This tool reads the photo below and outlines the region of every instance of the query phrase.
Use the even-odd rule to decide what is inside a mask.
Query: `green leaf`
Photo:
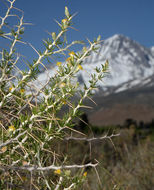
[[[67,7],[65,5],[65,14],[68,19],[70,16],[69,12]]]
[[[97,42],[99,42],[101,38],[101,36],[100,34],[97,38]]]
[[[52,32],[51,36],[52,34],[52,38],[55,42],[56,38],[56,34],[57,33],[53,32]]]

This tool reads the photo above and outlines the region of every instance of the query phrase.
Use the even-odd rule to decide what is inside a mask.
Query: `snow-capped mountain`
[[[106,59],[110,60],[109,61],[109,70],[110,74],[105,80],[105,86],[116,86],[121,84],[130,80],[141,79],[145,77],[147,77],[154,73],[154,48],[149,49],[130,39],[129,38],[122,35],[114,35],[114,36],[104,41],[100,46],[98,53],[94,53],[85,60],[85,63],[84,68],[86,69],[87,73],[80,74],[85,82],[89,79],[88,73],[92,73],[92,68],[94,68],[105,62]]]
[[[88,83],[91,73],[93,73],[95,68],[100,66],[102,63],[103,65],[107,59],[109,62],[109,75],[104,78],[104,83],[100,83],[100,87],[107,90],[112,88],[117,90],[117,92],[124,90],[140,83],[148,77],[154,74],[154,47],[148,48],[145,47],[125,36],[117,34],[105,40],[99,47],[98,53],[93,52],[90,56],[85,59],[83,66],[83,71],[79,72],[78,79],[82,85],[83,82]],[[48,70],[48,72],[43,72],[38,76],[38,80],[42,82],[42,83],[46,81],[48,76],[52,76],[56,69],[57,68],[53,68]]]

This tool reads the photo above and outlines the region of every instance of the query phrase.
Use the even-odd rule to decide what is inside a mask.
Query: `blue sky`
[[[70,34],[70,39],[79,40],[84,40],[88,37],[91,41],[95,37],[96,37],[100,34],[103,40],[115,34],[122,34],[129,37],[147,47],[154,46],[154,0],[17,0],[15,5],[24,11],[24,15],[25,21],[33,23],[33,26],[27,26],[25,33],[25,40],[33,44],[34,46],[40,48],[41,40],[49,36],[46,31],[52,32],[57,31],[58,27],[54,20],[55,19],[59,21],[64,17],[64,7],[67,6],[71,13],[77,13],[73,20],[74,22],[74,27],[78,29],[78,31],[72,31]],[[2,6],[4,0],[0,0],[0,14],[5,12],[4,6]],[[31,50],[30,50],[26,50],[29,54]]]

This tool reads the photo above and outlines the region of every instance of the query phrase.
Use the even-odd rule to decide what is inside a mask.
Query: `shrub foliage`
[[[75,119],[80,117],[82,107],[87,107],[82,103],[85,99],[90,97],[97,86],[98,81],[102,80],[108,68],[108,61],[95,70],[89,81],[89,85],[84,84],[84,88],[80,88],[80,84],[73,81],[79,71],[83,69],[82,64],[85,58],[91,54],[91,52],[97,50],[97,46],[100,42],[100,36],[92,42],[88,40],[89,46],[84,48],[78,52],[72,51],[72,46],[76,44],[83,44],[79,41],[67,42],[66,35],[67,31],[72,27],[72,23],[73,15],[70,14],[67,7],[65,7],[65,17],[59,22],[57,21],[59,28],[59,33],[49,33],[49,38],[43,41],[44,51],[39,51],[31,45],[31,47],[37,54],[37,58],[26,64],[29,69],[24,71],[19,69],[21,56],[16,49],[17,43],[23,44],[24,42],[22,37],[24,33],[26,23],[24,21],[22,11],[14,7],[15,0],[7,0],[8,8],[5,15],[0,17],[0,38],[4,41],[10,42],[7,48],[1,47],[0,52],[0,181],[0,189],[18,189],[22,188],[35,189],[78,189],[86,178],[87,173],[82,169],[88,166],[95,167],[99,163],[75,164],[70,164],[67,159],[66,155],[58,155],[52,148],[52,144],[57,140],[71,138]],[[48,77],[46,83],[39,87],[35,84],[38,75],[42,67],[46,70],[45,63],[54,57],[63,57],[65,61],[61,62],[57,61],[57,69],[52,77]],[[8,21],[13,18],[13,23]]]

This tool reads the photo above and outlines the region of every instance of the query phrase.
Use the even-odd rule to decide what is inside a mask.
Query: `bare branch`
[[[109,136],[106,135],[101,137],[100,137],[84,138],[86,137],[82,138],[76,137],[69,136],[71,137],[67,137],[64,139],[68,141],[69,140],[83,141],[87,141],[88,142],[101,140],[106,139],[111,139],[112,137],[116,137],[120,135],[121,134],[113,134]]]
[[[27,131],[25,131],[21,133],[17,136],[16,137],[9,140],[1,144],[0,145],[0,149],[3,147],[8,145],[14,142],[18,141],[19,138],[23,135],[27,133]]]
[[[46,167],[32,166],[26,166],[28,165],[19,167],[17,166],[0,166],[0,169],[5,171],[6,170],[10,170],[8,169],[15,170],[26,170],[31,172],[34,171],[45,171],[52,170],[71,169],[75,168],[77,169],[89,167],[96,167],[98,164],[98,162],[94,164],[92,163],[90,163],[82,165],[75,165],[77,164],[71,165],[65,165],[59,166],[51,165]]]

